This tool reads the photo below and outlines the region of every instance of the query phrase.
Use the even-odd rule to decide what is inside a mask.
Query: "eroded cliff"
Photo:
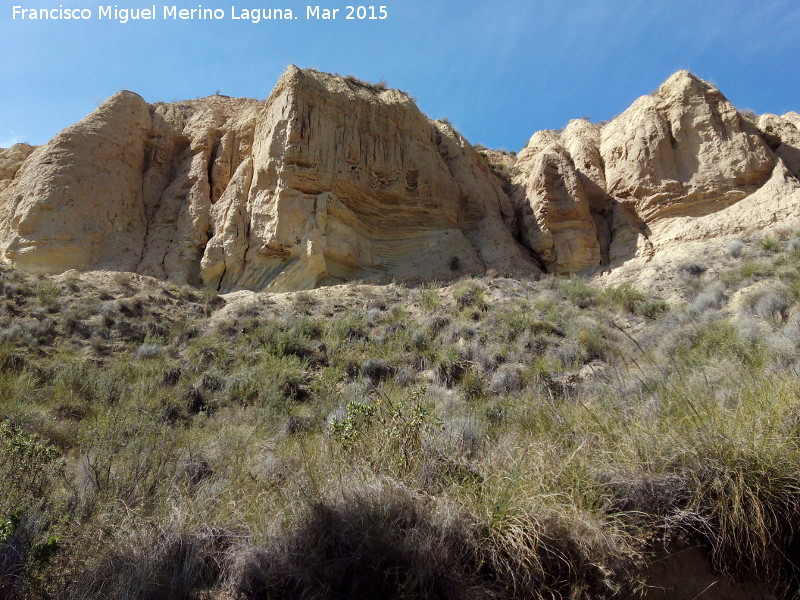
[[[448,125],[429,121],[408,97],[399,91],[373,88],[358,81],[290,67],[266,102],[216,97],[182,103],[149,105],[130,91],[117,94],[89,116],[28,156],[18,147],[0,156],[4,189],[0,198],[3,257],[18,267],[47,273],[71,268],[123,270],[220,289],[299,289],[357,278],[384,276],[421,279],[450,277],[460,273],[530,273],[539,271],[528,252],[513,238],[515,216],[509,199],[471,145]]]
[[[571,122],[562,132],[537,132],[519,155],[511,182],[512,196],[520,218],[521,238],[542,257],[549,271],[562,273],[591,272],[639,258],[638,265],[673,249],[663,241],[679,242],[684,238],[709,240],[745,230],[773,226],[783,213],[786,224],[797,219],[796,177],[800,168],[800,156],[796,112],[780,117],[765,115],[755,123],[737,111],[716,87],[682,70],[672,76],[653,93],[638,99],[621,115],[601,127],[580,119]],[[774,200],[764,207],[765,188]]]
[[[601,126],[582,120],[572,120],[563,131],[538,131],[516,159],[504,154],[500,170],[490,168],[494,155],[483,157],[448,123],[428,120],[404,92],[290,66],[265,102],[216,96],[194,101],[149,105],[133,92],[119,92],[86,118],[37,149],[21,144],[0,151],[0,251],[5,261],[29,271],[121,270],[218,289],[293,290],[357,279],[442,279],[465,274],[592,273],[632,261],[648,261],[674,242],[721,237],[744,226],[758,228],[799,217],[797,190],[800,171],[800,118],[797,114],[742,116],[717,88],[684,71],[674,74],[654,93],[639,99],[619,117]]]

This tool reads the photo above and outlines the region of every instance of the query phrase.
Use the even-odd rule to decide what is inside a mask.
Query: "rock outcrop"
[[[789,170],[795,177],[800,177],[800,115],[796,112],[789,112],[781,117],[771,114],[764,114],[758,120],[758,127],[764,133],[764,138],[777,157],[781,158]]]
[[[37,149],[23,144],[0,150],[0,253],[5,261],[29,271],[121,270],[222,290],[293,290],[357,279],[442,279],[464,274],[588,273],[613,269],[630,260],[646,261],[680,241],[725,236],[746,227],[800,217],[800,115],[741,115],[715,87],[684,71],[674,74],[655,93],[638,99],[621,115],[604,126],[573,119],[563,131],[538,131],[519,155],[475,149],[447,123],[427,119],[405,93],[346,78],[290,67],[265,102],[216,96],[194,101],[148,104],[133,92],[119,92],[86,118]]]
[[[34,150],[18,170],[13,181],[0,195],[0,234],[5,258],[18,267],[34,271],[61,271],[71,268],[85,269],[100,268],[134,270],[140,254],[146,226],[143,218],[141,181],[146,141],[151,119],[147,104],[136,94],[121,92],[112,97],[88,118],[58,134],[51,142]]]
[[[376,90],[355,81],[291,68],[274,89],[258,121],[251,160],[243,164],[212,211],[215,228],[201,262],[203,282],[224,289],[295,289],[357,278],[387,275],[404,278],[444,278],[463,273],[536,271],[535,265],[511,234],[514,215],[510,202],[474,149],[447,124],[430,122],[406,95],[395,90]]]
[[[685,71],[672,75],[653,95],[641,97],[624,113],[604,127],[600,147],[604,163],[609,194],[623,202],[632,204],[641,218],[646,221],[669,216],[698,216],[719,210],[740,200],[756,190],[768,180],[775,162],[772,153],[752,124],[741,116],[728,100],[716,88]]]
[[[448,125],[429,121],[405,93],[368,86],[358,81],[290,67],[266,102],[214,97],[198,101],[148,106],[140,97],[127,91],[116,95],[88,117],[30,155],[0,195],[0,235],[4,259],[28,270],[52,272],[71,268],[124,270],[219,289],[300,289],[357,278],[386,277],[424,279],[490,271],[501,273],[539,272],[529,252],[512,237],[516,216],[507,195],[473,147]]]
[[[23,163],[34,150],[34,147],[24,143],[14,144],[11,148],[0,148],[0,192],[10,185]]]
[[[698,231],[698,225],[692,220],[708,215],[712,222],[715,214],[751,196],[772,180],[776,165],[782,161],[792,177],[800,171],[799,131],[795,112],[783,117],[764,115],[757,125],[738,112],[719,90],[684,70],[673,75],[653,94],[639,98],[620,116],[600,128],[584,120],[571,121],[563,132],[537,132],[516,161],[513,198],[518,211],[521,239],[540,255],[549,271],[565,273],[590,272],[606,265],[613,267],[636,256],[650,258],[657,249],[653,242],[661,228],[669,221],[672,238],[683,229]],[[782,196],[794,197],[789,183],[783,189]],[[701,227],[713,238],[713,228]]]
[[[220,208],[228,205],[223,200],[233,195],[243,206],[248,202],[257,125],[264,105],[254,100],[234,99],[219,96],[177,104],[159,104],[151,107],[153,121],[148,136],[148,147],[142,179],[144,216],[147,224],[147,231],[136,271],[150,276],[195,284],[202,283],[201,263],[207,251],[209,241],[220,228]],[[249,220],[241,228],[241,243],[245,243]]]
[[[595,269],[601,262],[601,251],[597,226],[593,212],[600,212],[604,203],[605,185],[601,171],[596,182],[577,168],[575,161],[591,166],[597,146],[591,144],[591,133],[573,121],[563,134],[551,131],[537,132],[519,155],[516,166],[520,173],[515,179],[516,188],[513,199],[518,209],[521,240],[540,256],[548,270],[555,272],[577,272]],[[586,137],[571,135],[571,129],[581,128]],[[585,153],[573,156],[568,147],[571,141],[574,150]],[[588,123],[587,127],[596,127]]]

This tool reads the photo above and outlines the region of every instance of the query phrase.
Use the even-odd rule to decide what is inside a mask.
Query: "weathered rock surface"
[[[668,79],[653,95],[641,97],[626,111],[603,128],[600,150],[604,162],[608,192],[620,201],[632,204],[641,218],[646,221],[667,216],[700,216],[731,205],[758,189],[769,177],[775,162],[774,156],[753,125],[741,116],[729,101],[716,88],[685,71],[680,71]]]
[[[741,201],[715,213],[692,219],[667,219],[653,225],[650,240],[656,250],[666,251],[670,248],[688,241],[697,241],[750,234],[783,224],[789,227],[800,220],[800,181],[791,174],[785,165],[779,164],[774,170],[769,180],[757,191]]]
[[[515,166],[517,173],[513,179],[512,198],[518,212],[519,235],[541,258],[548,270],[557,273],[571,273],[592,272],[603,266],[631,256],[636,252],[637,243],[644,226],[632,208],[622,204],[608,193],[603,159],[600,153],[601,127],[584,120],[572,120],[563,132],[545,131],[536,133],[521,153]]]
[[[276,86],[260,117],[251,159],[236,174],[214,210],[215,231],[202,260],[203,282],[224,289],[297,289],[356,278],[387,275],[412,278],[442,278],[461,273],[536,271],[535,265],[512,236],[509,224],[515,218],[510,203],[474,149],[448,125],[430,122],[406,95],[395,90],[373,90],[354,81],[291,68]]]
[[[772,114],[764,114],[758,120],[758,127],[764,133],[764,138],[777,157],[781,158],[794,176],[800,177],[800,115],[796,112],[790,112],[780,117]]]
[[[640,268],[682,244],[697,243],[800,218],[800,114],[745,117],[716,88],[685,71],[674,74],[655,93],[638,99],[620,116],[603,126],[573,119],[563,131],[538,131],[518,156],[482,149],[481,155],[447,123],[428,120],[405,93],[345,78],[290,67],[265,102],[216,96],[194,101],[149,105],[136,94],[121,91],[86,118],[37,149],[23,144],[0,150],[0,253],[5,261],[30,271],[121,270],[220,289],[294,290],[359,279],[405,278],[419,280],[470,274],[588,273],[625,267]]]
[[[779,162],[768,182],[757,191],[741,201],[715,213],[695,218],[689,217],[665,219],[652,223],[648,226],[648,253],[641,248],[638,255],[603,275],[601,280],[608,284],[631,283],[643,289],[651,289],[666,298],[671,298],[675,291],[667,274],[674,273],[682,263],[697,262],[712,265],[723,262],[727,256],[726,246],[730,240],[774,235],[778,232],[800,228],[800,181],[789,172],[785,166]]]
[[[10,185],[0,193],[0,236],[4,257],[18,267],[34,271],[58,272],[71,268],[85,269],[98,268],[134,270],[141,252],[146,226],[142,209],[142,190],[141,181],[146,141],[151,119],[147,104],[136,94],[121,92],[109,99],[89,117],[60,133],[49,143],[34,150],[19,169]]]
[[[800,171],[800,120],[795,112],[781,117],[766,114],[757,125],[739,113],[716,88],[683,70],[672,76],[654,93],[637,99],[630,108],[602,128],[583,120],[573,120],[563,132],[537,132],[516,161],[512,197],[518,211],[519,238],[539,254],[549,271],[564,273],[590,272],[606,265],[615,267],[635,257],[651,259],[656,252],[672,251],[657,238],[714,237],[732,232],[731,213],[750,219],[752,226],[774,221],[777,212],[790,219],[796,202],[791,183]],[[769,203],[775,210],[762,206],[762,188],[776,193],[777,181],[783,182],[780,198]],[[753,196],[739,211],[724,211]],[[745,206],[761,206],[759,214]],[[787,169],[775,168],[781,158]],[[662,225],[669,220],[669,235]]]
[[[207,250],[209,240],[219,226],[220,208],[227,205],[221,200],[232,195],[245,205],[250,187],[242,187],[242,179],[247,180],[248,165],[252,165],[252,154],[257,123],[264,106],[257,101],[222,97],[212,97],[201,100],[174,104],[159,104],[151,107],[152,126],[148,134],[148,147],[142,179],[144,214],[148,225],[140,261],[135,268],[137,272],[155,277],[196,284],[201,281],[201,262]]]
[[[516,166],[520,173],[514,180],[516,187],[513,198],[518,209],[521,240],[539,255],[550,272],[577,272],[595,269],[601,262],[601,252],[598,232],[592,210],[591,198],[596,201],[598,209],[603,200],[604,191],[593,181],[578,170],[561,134],[551,131],[536,132],[519,156]],[[591,145],[588,139],[573,136],[572,140],[581,148]],[[583,158],[589,161],[592,153],[590,147]]]
[[[14,145],[10,148],[0,148],[0,192],[10,185],[22,164],[29,155],[33,152],[35,148],[27,144],[20,143]]]
[[[531,273],[539,271],[529,253],[514,239],[515,215],[508,197],[477,152],[447,124],[430,122],[403,92],[370,88],[358,81],[290,67],[265,103],[220,97],[175,104],[149,105],[129,91],[116,95],[88,117],[31,154],[0,195],[3,258],[25,269],[54,272],[69,269],[118,269],[221,289],[300,289],[357,278],[388,276],[419,279],[451,277],[460,273]]]

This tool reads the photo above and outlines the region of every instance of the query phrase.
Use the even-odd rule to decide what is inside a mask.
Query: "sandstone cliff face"
[[[516,166],[520,173],[515,179],[514,201],[519,211],[520,236],[523,242],[539,255],[550,272],[577,272],[594,269],[601,263],[601,252],[598,233],[592,209],[600,210],[604,194],[598,183],[604,187],[601,172],[596,183],[578,169],[567,146],[571,140],[574,149],[579,151],[588,146],[585,156],[576,155],[578,161],[591,163],[592,156],[591,133],[585,138],[570,136],[566,130],[563,135],[552,131],[543,131],[535,134],[519,156]]]
[[[35,148],[27,144],[14,144],[11,148],[0,148],[0,192],[10,185],[25,160],[32,153]]]
[[[386,275],[415,278],[444,278],[459,272],[480,273],[488,269],[506,272],[532,272],[536,268],[512,236],[506,221],[514,219],[509,201],[475,151],[463,138],[445,124],[431,124],[407,96],[395,90],[372,90],[351,80],[291,68],[276,86],[259,119],[252,156],[234,176],[231,190],[245,190],[245,203],[240,192],[225,193],[212,212],[216,225],[201,265],[204,283],[224,289],[294,289],[356,278]]]
[[[622,204],[607,191],[604,159],[600,152],[602,128],[585,120],[572,120],[562,132],[539,132],[533,136],[517,161],[512,196],[517,210],[521,237],[542,259],[548,271],[559,273],[589,273],[634,255],[645,227],[635,210]]]
[[[251,164],[256,124],[264,106],[253,100],[212,97],[203,100],[181,103],[176,105],[160,104],[151,107],[152,121],[142,178],[143,202],[147,231],[140,260],[134,269],[145,275],[196,284],[201,283],[201,262],[218,222],[216,206],[226,194],[237,193],[243,203],[248,189],[241,189],[240,178],[235,177],[244,163]]]
[[[121,92],[105,102],[92,116],[61,132],[48,144],[33,151],[18,170],[14,179],[0,194],[0,233],[4,256],[16,266],[34,271],[61,271],[70,268],[103,268],[127,270],[135,269],[142,246],[146,224],[143,216],[141,177],[146,139],[151,120],[147,104],[136,94]]]
[[[5,260],[25,269],[51,272],[69,269],[118,269],[221,289],[300,289],[357,278],[388,276],[422,279],[483,272],[530,273],[539,271],[528,253],[512,236],[515,216],[508,197],[474,149],[449,126],[429,121],[406,95],[395,90],[372,89],[360,82],[290,67],[265,103],[217,96],[200,101],[148,106],[141,98],[127,91],[116,95],[95,112],[31,154],[19,168],[20,149],[12,158],[0,155],[6,189],[0,191],[0,237]]]
[[[789,112],[781,117],[771,114],[762,115],[758,120],[758,127],[764,133],[764,138],[777,157],[781,158],[794,177],[800,177],[800,115],[796,112]]]
[[[713,215],[751,196],[771,181],[777,163],[783,161],[790,175],[800,173],[800,123],[793,112],[781,118],[766,114],[756,125],[740,114],[716,88],[683,70],[670,77],[654,94],[637,99],[629,109],[601,128],[586,121],[572,121],[563,132],[537,132],[520,155],[515,167],[512,197],[519,214],[520,238],[541,256],[549,271],[565,273],[590,272],[606,265],[613,267],[635,257],[651,258],[658,248],[654,241],[668,220],[671,232],[698,229],[692,220],[707,215]],[[704,225],[708,237],[718,235]],[[784,195],[793,196],[789,186],[784,188]]]
[[[716,88],[683,70],[669,78],[654,95],[642,97],[620,116],[603,128],[600,150],[606,169],[608,192],[622,202],[631,204],[645,221],[668,216],[696,216],[712,212],[728,206],[752,193],[767,181],[774,165],[774,157],[754,126],[744,119]]]
[[[195,101],[150,105],[130,91],[117,94],[93,113],[38,149],[22,144],[0,151],[0,252],[4,261],[31,271],[58,272],[73,268],[123,270],[218,289],[293,290],[357,279],[406,278],[419,280],[473,274],[589,273],[649,261],[672,244],[731,235],[745,227],[738,219],[757,227],[800,217],[800,114],[741,116],[716,88],[685,71],[674,74],[655,93],[641,98],[617,118],[603,126],[573,119],[563,131],[538,131],[519,155],[482,150],[483,157],[447,123],[428,120],[405,93],[290,66],[266,102],[217,96]]]

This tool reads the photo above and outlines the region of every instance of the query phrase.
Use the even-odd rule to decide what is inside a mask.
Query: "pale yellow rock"
[[[640,235],[646,228],[634,211],[622,205],[607,193],[604,164],[600,151],[601,128],[589,121],[581,119],[571,121],[563,131],[538,131],[519,155],[515,165],[513,200],[517,209],[520,240],[536,253],[548,271],[556,273],[590,273],[602,266],[622,261],[635,254]]]
[[[480,273],[489,270],[530,273],[537,270],[513,238],[503,219],[514,220],[510,203],[472,147],[447,126],[434,126],[404,93],[393,90],[373,90],[354,81],[290,67],[274,89],[258,122],[251,163],[244,163],[229,185],[247,189],[244,206],[232,194],[219,200],[224,213],[201,263],[205,283],[226,290],[238,288],[288,290],[378,276],[419,279],[451,277],[459,273]]]
[[[218,204],[241,163],[250,160],[257,116],[263,109],[263,104],[256,101],[214,96],[200,100],[171,104],[159,104],[152,107],[153,126],[149,139],[150,150],[143,177],[144,201],[148,218],[148,228],[143,255],[137,270],[151,276],[196,284],[201,282],[200,263],[218,218],[214,208]]]
[[[7,188],[12,182],[23,163],[34,150],[34,147],[23,143],[13,145],[11,148],[0,148],[0,192]]]
[[[486,164],[466,140],[445,124],[433,124],[401,91],[378,89],[355,80],[290,67],[265,103],[217,96],[195,101],[150,105],[131,92],[119,93],[93,113],[26,157],[0,153],[0,181],[10,181],[0,195],[0,253],[12,265],[39,272],[59,272],[68,269],[120,269],[189,284],[203,284],[225,291],[237,289],[296,290],[355,279],[395,277],[421,280],[479,273],[538,273],[530,254],[512,237],[517,221],[511,202]]]
[[[584,120],[573,120],[562,132],[538,131],[516,160],[513,199],[518,212],[519,239],[537,253],[548,270],[557,273],[587,272],[600,265],[648,271],[647,264],[665,253],[679,254],[678,246],[690,241],[722,239],[751,228],[768,227],[793,220],[797,211],[794,176],[799,170],[800,115],[791,112],[781,117],[765,115],[755,124],[740,114],[715,87],[684,71],[674,74],[654,94],[638,99],[627,111],[601,128]]]
[[[635,251],[641,234],[646,228],[645,224],[635,212],[609,195],[605,177],[605,165],[600,152],[600,146],[602,134],[600,127],[584,119],[575,119],[570,122],[561,135],[563,145],[569,152],[587,195],[601,251],[603,265],[614,264],[631,256]]]
[[[142,202],[142,175],[147,137],[151,122],[148,106],[142,98],[130,92],[119,92],[88,117],[57,135],[51,142],[34,150],[20,168],[11,184],[0,193],[0,252],[15,266],[37,272],[57,272],[72,268],[103,268],[123,270],[135,270],[142,252],[146,223]]]
[[[117,94],[86,118],[37,149],[21,144],[0,151],[0,257],[10,264],[30,271],[56,273],[70,269],[124,271],[217,289],[289,291],[353,281],[448,279],[466,274],[511,275],[537,274],[540,266],[553,273],[604,273],[604,282],[657,279],[660,271],[698,252],[716,248],[734,235],[800,223],[800,114],[744,118],[716,88],[684,71],[674,74],[654,94],[640,98],[620,116],[602,127],[585,120],[572,120],[563,131],[538,131],[519,155],[484,150],[485,159],[448,123],[428,120],[406,94],[346,78],[290,67],[265,102],[216,96],[187,102],[148,104],[130,91]]]
[[[671,285],[670,280],[679,265],[686,262],[699,262],[707,266],[722,262],[725,256],[725,247],[732,240],[758,235],[767,235],[776,230],[792,230],[800,228],[800,183],[783,164],[779,164],[766,184],[745,199],[720,211],[700,217],[679,217],[663,219],[651,224],[649,236],[646,242],[649,246],[645,249],[645,238],[641,236],[637,256],[605,274],[598,280],[608,285],[629,282],[643,288],[651,289],[669,299],[680,286]]]
[[[478,253],[480,259],[486,267],[486,273],[492,275],[524,273],[531,273],[531,261],[526,251],[510,234],[516,229],[516,215],[512,201],[504,191],[501,182],[491,174],[486,164],[467,141],[449,124],[437,121],[435,125],[437,129],[438,150],[458,187],[460,199],[459,226]]]
[[[796,126],[794,127],[800,129],[800,113],[795,111],[791,111],[786,113],[781,117],[786,121]]]
[[[508,182],[514,168],[517,157],[516,152],[510,152],[503,150],[498,150],[487,148],[479,144],[475,148],[491,170],[498,176],[501,187]]]
[[[666,219],[651,226],[650,240],[656,251],[666,251],[688,241],[704,240],[748,234],[778,226],[792,227],[800,224],[800,181],[791,174],[783,164],[779,164],[774,170],[768,182],[758,190],[740,202],[715,213],[696,218],[682,218]]]
[[[800,177],[800,114],[793,111],[780,117],[772,114],[761,115],[758,120],[759,129],[765,134],[765,140],[770,146],[778,157],[782,159],[788,168],[796,177]]]
[[[519,155],[515,167],[518,173],[514,178],[515,190],[513,199],[520,213],[520,239],[536,253],[550,272],[567,273],[590,271],[601,265],[601,251],[595,221],[592,215],[589,197],[584,182],[591,181],[577,170],[570,154],[562,143],[560,134],[551,130],[535,133],[526,147]]]
[[[753,125],[743,118],[718,89],[685,71],[680,71],[668,79],[653,95],[641,97],[626,111],[603,128],[600,150],[603,159],[608,193],[622,203],[631,204],[645,223],[666,216],[697,216],[717,211],[738,201],[755,191],[770,177],[774,163],[774,156]]]
[[[581,177],[582,183],[592,207],[598,211],[602,211],[607,208],[606,197],[606,186],[604,166],[600,151],[601,130],[599,126],[584,119],[572,119],[561,134],[561,142],[569,154],[577,171]]]

